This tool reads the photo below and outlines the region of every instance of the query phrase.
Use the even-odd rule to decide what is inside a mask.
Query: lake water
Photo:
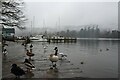
[[[117,78],[118,76],[118,44],[120,44],[119,40],[95,40],[81,39],[76,42],[78,43],[50,43],[50,44],[42,42],[32,42],[33,46],[33,53],[35,53],[35,56],[33,57],[34,61],[33,62],[36,67],[36,70],[33,71],[34,76],[33,74],[32,78],[47,78],[51,77],[64,78],[78,77],[97,78]],[[21,46],[21,43],[14,43],[8,42],[9,46],[7,49],[9,53],[7,56],[7,60],[4,60],[3,58],[3,76],[8,77],[9,77],[9,72],[7,73],[8,72],[4,72],[11,67],[9,67],[14,60],[23,61],[24,58],[26,58],[25,53],[23,46]],[[67,60],[58,61],[57,63],[57,67],[59,72],[55,73],[50,72],[49,69],[49,65],[52,63],[47,59],[49,55],[49,54],[54,53],[54,50],[53,50],[55,46],[57,46],[59,50],[59,53],[63,53],[67,55]],[[44,45],[46,45],[48,46],[45,51],[44,49]],[[83,62],[83,64],[80,63]],[[11,63],[9,62],[11,61]]]

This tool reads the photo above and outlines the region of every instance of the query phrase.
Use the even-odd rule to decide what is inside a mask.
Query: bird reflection
[[[51,78],[58,78],[58,74],[59,70],[57,68],[55,69],[48,69],[46,72],[46,76],[44,77]]]
[[[27,72],[25,75],[26,78],[32,78],[34,75],[34,73],[32,72]]]

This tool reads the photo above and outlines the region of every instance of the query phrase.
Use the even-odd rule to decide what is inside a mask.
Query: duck
[[[84,62],[79,62],[82,64],[84,64]]]
[[[27,59],[25,59],[24,63],[27,69],[27,72],[29,72],[34,69],[35,69],[35,66]]]
[[[34,55],[30,50],[30,53],[28,49],[26,55],[30,57],[29,58],[31,61],[31,57],[35,56]]]
[[[106,48],[106,52],[107,51],[110,49]]]
[[[15,75],[17,77],[15,78],[20,78],[20,76],[25,75],[25,71],[18,66],[16,65],[18,64],[12,64],[11,73]]]
[[[33,48],[33,45],[31,43],[30,48]]]
[[[8,53],[7,49],[4,49],[3,51],[3,55],[6,56]]]
[[[102,49],[100,49],[100,52],[102,52]]]

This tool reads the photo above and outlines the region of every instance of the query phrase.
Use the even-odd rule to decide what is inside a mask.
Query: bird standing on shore
[[[53,49],[55,50],[55,54],[50,54],[49,59],[52,63],[52,65],[51,69],[56,68],[57,64],[56,66],[56,63],[59,59],[58,55],[57,57],[58,52],[58,48],[56,47]],[[54,63],[54,64],[53,65],[53,63]]]
[[[4,49],[3,51],[3,55],[6,56],[8,53],[7,49]]]
[[[30,51],[32,54],[32,50],[33,46],[31,43],[30,47]]]
[[[27,72],[29,72],[35,68],[35,66],[27,59],[25,59],[24,63],[27,69]]]
[[[17,78],[21,78],[19,77],[25,74],[25,71],[18,66],[16,65],[18,64],[12,64],[11,73],[13,73],[16,77]]]
[[[56,63],[59,59],[58,56],[54,55],[55,54],[50,54],[49,60],[52,62],[52,67],[56,68]],[[51,69],[52,69],[52,68],[51,67]]]
[[[33,53],[29,52],[29,51],[28,49],[26,55],[29,56],[29,60],[31,60],[31,56],[32,57],[35,55]]]

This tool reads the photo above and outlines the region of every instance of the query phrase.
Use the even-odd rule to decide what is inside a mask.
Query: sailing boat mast
[[[47,32],[46,27],[45,20],[43,20],[43,31],[44,29],[43,33],[46,37],[47,36]]]
[[[33,15],[33,21],[31,21],[31,36],[33,36],[33,35],[34,29],[33,31],[34,23],[34,19],[35,17]]]
[[[31,35],[29,36],[32,36],[32,20],[31,23]]]
[[[35,16],[33,16],[33,26],[32,27],[36,26],[35,25]],[[34,28],[32,29],[33,31],[32,30],[33,34],[34,34]]]
[[[59,20],[59,31],[60,29],[60,16],[58,22]]]
[[[60,16],[58,19],[58,34],[56,35],[60,36]]]

